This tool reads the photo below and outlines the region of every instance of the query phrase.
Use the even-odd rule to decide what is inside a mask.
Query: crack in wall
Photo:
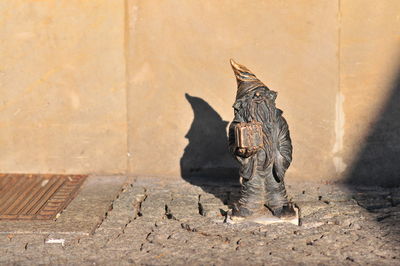
[[[334,145],[332,151],[332,159],[335,170],[336,178],[337,178],[347,169],[347,165],[344,161],[342,156],[345,130],[345,123],[344,100],[344,96],[341,90],[342,83],[341,68],[341,56],[342,58],[341,49],[341,32],[342,24],[341,4],[341,0],[338,0],[338,11],[337,15],[338,25],[337,39],[338,37],[337,46],[337,60],[338,64],[337,69],[337,77],[338,75],[337,84],[338,88],[337,89],[335,105],[335,115],[334,128],[335,140]]]

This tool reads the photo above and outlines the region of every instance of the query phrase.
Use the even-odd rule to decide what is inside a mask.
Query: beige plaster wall
[[[287,175],[292,179],[337,180],[344,178],[350,182],[381,184],[398,184],[400,148],[400,109],[397,104],[400,100],[400,31],[399,0],[366,0],[236,1],[120,0],[67,1],[61,0],[25,1],[0,1],[0,172],[101,173],[175,177],[194,175],[213,176],[233,176],[235,163],[226,150],[226,128],[233,115],[231,106],[235,97],[236,83],[228,61],[231,57],[248,67],[272,89],[278,91],[277,103],[288,120],[294,145],[294,160]]]
[[[117,173],[126,171],[127,136],[126,115],[124,39],[124,2],[103,0],[90,1],[68,0],[20,1],[0,1],[0,148],[0,172],[57,173]]]
[[[337,105],[338,121],[336,129],[337,149],[336,157],[338,169],[338,177],[345,176],[348,181],[366,184],[377,184],[390,185],[399,184],[398,174],[400,170],[400,73],[400,2],[395,0],[369,1],[359,0],[341,1],[340,84],[340,98]]]
[[[338,6],[336,1],[258,1],[173,1],[150,1],[128,1],[128,78],[129,154],[129,172],[136,175],[177,176],[181,174],[182,155],[184,167],[196,174],[207,173],[227,168],[234,166],[224,145],[209,140],[213,137],[223,141],[224,128],[233,115],[232,106],[236,91],[236,82],[229,64],[229,58],[233,58],[248,67],[272,89],[279,92],[277,102],[289,123],[294,144],[294,160],[289,173],[295,179],[330,179],[335,172],[332,156],[334,141],[335,99],[338,88]],[[200,98],[185,98],[185,93]]]

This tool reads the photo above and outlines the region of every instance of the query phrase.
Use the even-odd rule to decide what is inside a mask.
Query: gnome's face
[[[233,106],[235,113],[234,122],[248,122],[255,121],[267,123],[271,122],[271,118],[275,111],[275,106],[276,92],[269,90],[267,86],[262,83],[251,71],[244,66],[239,64],[232,60],[230,62],[236,77],[238,86],[236,100]]]
[[[276,92],[270,90],[266,87],[260,87],[256,89],[248,92],[241,97],[236,100],[233,106],[235,115],[234,122],[249,122],[253,121],[264,122],[268,122],[270,119],[271,113],[275,108]]]

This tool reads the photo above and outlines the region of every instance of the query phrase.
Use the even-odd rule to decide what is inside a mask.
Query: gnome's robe
[[[287,123],[282,115],[282,111],[275,107],[276,92],[270,90],[249,70],[243,66],[236,63],[232,60],[231,63],[237,79],[238,85],[237,97],[234,105],[235,117],[229,128],[229,143],[230,151],[241,164],[240,173],[242,188],[241,197],[237,205],[243,209],[241,215],[245,216],[250,215],[264,206],[264,203],[274,214],[283,207],[288,205],[288,201],[284,183],[284,175],[292,160],[292,147]],[[257,121],[262,123],[263,146],[259,149],[247,151],[239,150],[236,144],[234,131],[237,123]]]

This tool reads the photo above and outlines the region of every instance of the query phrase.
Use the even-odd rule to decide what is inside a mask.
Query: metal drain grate
[[[81,175],[35,175],[13,174],[0,174],[0,220],[47,220],[54,219],[58,213],[62,211],[76,195],[79,188],[87,176]]]

